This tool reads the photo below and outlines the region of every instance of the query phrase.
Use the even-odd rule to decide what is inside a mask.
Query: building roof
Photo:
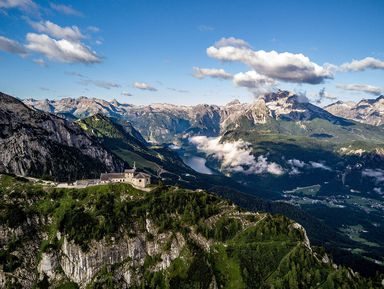
[[[145,173],[141,172],[136,174],[135,173],[134,178],[148,178],[151,176]]]

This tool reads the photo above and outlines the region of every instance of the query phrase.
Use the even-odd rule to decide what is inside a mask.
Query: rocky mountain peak
[[[331,113],[338,116],[354,120],[360,122],[378,126],[384,124],[384,95],[381,95],[375,99],[363,99],[357,103],[349,101],[350,102],[343,102],[339,101],[329,105],[324,108]]]

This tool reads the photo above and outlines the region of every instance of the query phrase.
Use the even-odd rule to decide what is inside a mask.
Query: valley
[[[384,1],[237,0],[183,0],[76,1],[72,0],[0,0],[0,289],[384,289],[384,49]]]
[[[154,174],[169,184],[176,184],[188,188],[204,188],[211,189],[220,184],[258,199],[263,199],[278,207],[281,202],[290,205],[288,216],[302,223],[304,217],[298,217],[294,207],[303,210],[320,221],[341,238],[336,244],[323,235],[313,235],[310,229],[309,234],[315,241],[331,250],[338,248],[334,253],[336,259],[367,272],[383,269],[384,246],[382,229],[384,225],[382,177],[383,165],[384,135],[382,127],[363,124],[335,116],[326,111],[307,102],[300,102],[295,94],[283,91],[266,95],[251,105],[233,101],[224,107],[204,105],[189,107],[180,107],[160,104],[143,108],[124,104],[104,102],[103,108],[113,107],[103,113],[112,116],[116,124],[123,125],[132,122],[147,141],[155,141],[151,147],[165,147],[181,159],[172,165],[165,165],[169,156],[158,159],[159,149],[155,149],[146,156],[141,153],[132,154],[131,148],[122,153],[122,145],[115,149],[116,140],[105,143],[130,164],[134,159],[142,168],[153,174],[160,165],[166,170],[164,175]],[[82,98],[68,102],[72,106],[62,105],[63,100],[50,102],[51,111],[65,113],[72,111],[75,118],[100,111],[99,100]],[[349,233],[349,228],[359,225],[364,227],[358,236]],[[43,102],[27,100],[28,104],[38,109],[44,109]],[[87,101],[87,111],[79,113],[77,107],[82,101]],[[373,264],[361,266],[354,261],[355,256]],[[152,126],[156,121],[162,128],[157,136]],[[237,193],[231,192],[226,196],[237,203]],[[141,119],[131,115],[144,112]],[[86,118],[79,123],[87,123],[90,118]],[[173,167],[177,163],[179,170]],[[309,226],[315,226],[311,220]],[[166,123],[171,118],[174,122]]]

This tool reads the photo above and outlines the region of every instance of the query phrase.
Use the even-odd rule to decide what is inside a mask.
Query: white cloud
[[[366,84],[339,84],[335,86],[337,87],[346,90],[354,91],[358,91],[368,93],[374,95],[380,95],[383,91],[383,89],[382,88]]]
[[[78,41],[85,37],[84,36],[81,32],[79,28],[77,26],[67,27],[62,27],[50,21],[48,21],[34,22],[30,21],[30,25],[36,30],[41,33],[44,33],[53,37],[75,41]]]
[[[256,96],[257,96],[270,92],[276,83],[276,81],[271,78],[268,77],[257,73],[258,72],[252,71],[247,71],[249,72],[235,74],[233,78],[233,81],[235,85],[241,87],[245,87],[250,91]]]
[[[72,7],[67,5],[62,4],[58,4],[52,3],[50,5],[52,9],[58,12],[66,15],[75,16],[83,16],[83,14],[79,11],[78,11]]]
[[[384,69],[384,61],[371,57],[366,57],[366,58],[359,60],[354,60],[351,62],[342,64],[340,67],[342,71],[363,71],[367,69]]]
[[[321,66],[311,61],[309,58],[302,54],[294,54],[287,52],[279,53],[275,51],[267,52],[263,50],[255,51],[248,47],[236,44],[236,45],[230,43],[227,39],[226,41],[220,41],[214,46],[207,48],[207,54],[211,57],[224,61],[241,62],[251,67],[260,74],[262,74],[274,79],[288,82],[301,83],[318,84],[323,82],[324,80],[333,78],[333,74],[332,71],[334,67],[330,65]],[[227,47],[223,45],[228,44]]]
[[[332,171],[332,169],[324,164],[319,162],[310,161],[309,163],[311,167],[317,169],[321,169],[329,171]]]
[[[290,165],[295,167],[302,168],[306,165],[305,162],[297,159],[290,159],[286,162]]]
[[[296,159],[290,159],[285,162],[291,167],[289,173],[291,175],[296,175],[301,173],[300,169],[321,169],[329,171],[332,171],[332,169],[324,164],[325,163],[319,162],[309,161],[309,163]]]
[[[282,175],[284,171],[281,166],[273,162],[269,162],[265,156],[261,155],[256,158],[252,155],[252,151],[248,143],[241,140],[233,142],[228,142],[220,143],[220,137],[213,138],[209,138],[205,136],[195,136],[188,139],[192,144],[196,145],[197,149],[205,153],[205,154],[213,156],[221,162],[222,170],[228,172],[239,172],[247,174],[259,174],[268,173],[276,175]]]
[[[364,169],[362,172],[362,176],[365,177],[370,177],[375,179],[377,183],[379,183],[384,182],[384,170],[382,169]]]
[[[23,45],[16,41],[2,36],[0,36],[0,50],[2,50],[10,53],[22,55],[22,56],[27,54],[27,52]]]
[[[88,64],[97,63],[101,62],[101,58],[93,51],[89,48],[81,43],[65,39],[57,40],[50,38],[47,34],[42,34],[28,33],[26,37],[28,43],[26,47],[31,50],[42,54],[46,56],[47,58],[61,62],[68,63],[84,63]]]
[[[193,67],[193,68],[195,71],[196,72],[192,75],[195,77],[199,79],[202,79],[206,77],[206,76],[214,78],[225,79],[231,79],[232,77],[233,76],[229,73],[228,73],[223,69],[205,68]]]
[[[228,37],[230,38],[222,38],[218,41],[215,43],[215,47],[217,48],[229,46],[240,48],[250,48],[250,45],[245,41],[241,39],[239,39],[232,37]]]
[[[382,188],[378,187],[375,187],[373,190],[374,192],[382,195],[384,194],[384,190],[383,192]]]
[[[27,12],[33,11],[37,11],[38,9],[38,7],[36,3],[35,3],[31,0],[0,0],[0,8],[10,9],[11,8],[17,8]]]
[[[153,91],[157,91],[157,89],[149,84],[144,82],[134,82],[133,86],[138,89],[143,90]]]

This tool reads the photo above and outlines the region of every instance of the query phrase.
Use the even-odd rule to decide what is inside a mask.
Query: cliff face
[[[0,287],[5,288],[100,288],[273,288],[298,288],[299,281],[303,289],[313,287],[317,284],[329,284],[328,288],[368,288],[373,284],[348,269],[337,268],[323,251],[311,247],[303,227],[284,217],[255,212],[246,212],[214,195],[200,191],[191,191],[174,188],[159,188],[151,192],[141,192],[125,184],[116,184],[76,190],[51,188],[3,175],[0,180]]]
[[[170,232],[156,235],[151,241],[146,240],[146,235],[143,233],[133,237],[124,236],[115,241],[108,242],[104,241],[93,241],[90,245],[89,251],[85,252],[77,245],[63,237],[62,245],[59,251],[53,251],[42,253],[38,269],[41,278],[47,276],[50,283],[57,283],[66,278],[70,279],[81,287],[85,287],[96,280],[94,280],[103,269],[115,266],[114,277],[122,286],[122,288],[128,288],[134,285],[139,285],[143,278],[140,268],[144,266],[145,261],[149,258],[159,257],[159,261],[151,268],[155,272],[165,270],[170,266],[172,261],[179,257],[181,252],[185,245],[185,239],[180,233],[173,236]],[[168,241],[170,245],[169,250],[163,250]],[[60,268],[63,273],[58,273]]]
[[[88,135],[77,125],[50,114],[32,110],[13,97],[0,93],[0,171],[20,175],[43,176],[50,176],[55,179],[64,180],[96,176],[101,172],[108,171],[119,171],[123,169],[123,162],[115,157],[101,146],[97,141]]]

